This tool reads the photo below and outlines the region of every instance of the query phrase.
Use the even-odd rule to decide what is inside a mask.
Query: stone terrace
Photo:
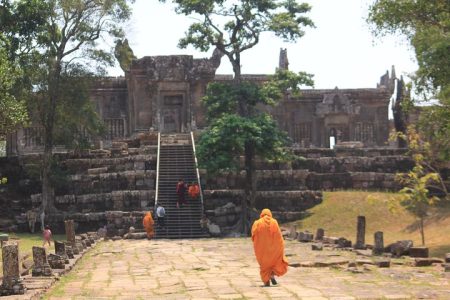
[[[450,299],[450,273],[445,273],[440,265],[419,268],[408,266],[407,259],[398,259],[391,268],[378,268],[371,265],[357,267],[363,273],[354,273],[347,270],[347,262],[356,260],[355,252],[326,250],[311,252],[311,244],[302,244],[296,241],[286,241],[286,253],[292,265],[312,265],[311,262],[319,261],[337,265],[333,267],[290,267],[288,273],[279,279],[279,286],[263,288],[259,276],[259,269],[253,253],[252,242],[247,237],[239,239],[209,239],[169,241],[169,240],[110,241],[99,244],[94,250],[84,257],[81,263],[73,270],[69,278],[57,284],[48,295],[50,299],[221,299],[417,299]]]

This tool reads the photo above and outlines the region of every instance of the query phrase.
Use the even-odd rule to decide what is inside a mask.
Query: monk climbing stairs
[[[183,179],[186,184],[199,183],[199,173],[196,165],[195,150],[195,144],[192,134],[185,134],[167,135],[161,134],[159,139],[158,146],[157,185],[155,204],[162,205],[165,209],[165,228],[158,227],[155,222],[156,233],[155,238],[185,238],[208,237],[201,229],[200,222],[203,212],[203,199],[200,187],[200,194],[196,199],[192,199],[187,193],[187,188],[185,196],[187,204],[177,208],[177,198],[176,187],[179,179]]]

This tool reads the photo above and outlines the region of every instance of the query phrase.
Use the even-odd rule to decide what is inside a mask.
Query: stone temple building
[[[219,75],[215,73],[221,62],[221,56],[216,50],[210,58],[196,59],[188,55],[149,56],[133,60],[124,77],[105,77],[96,84],[91,92],[91,98],[99,114],[106,124],[108,129],[107,141],[117,138],[132,136],[140,132],[157,131],[164,133],[174,133],[194,131],[206,127],[201,99],[205,94],[208,83],[216,81],[223,82],[232,80],[232,75]],[[351,141],[359,141],[366,147],[381,147],[387,145],[389,126],[388,113],[390,98],[394,91],[395,81],[395,69],[390,73],[385,73],[375,88],[341,89],[305,89],[298,98],[288,94],[275,108],[269,108],[279,124],[300,147],[329,148],[331,143],[339,143]],[[7,153],[11,155],[37,151],[41,146],[38,127],[30,127],[19,131],[8,139]],[[278,68],[288,69],[287,51],[281,48]],[[268,80],[269,75],[243,75],[244,80],[263,82]]]

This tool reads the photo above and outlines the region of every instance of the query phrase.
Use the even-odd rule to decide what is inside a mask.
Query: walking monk
[[[272,216],[270,209],[263,209],[260,215],[260,219],[255,221],[252,227],[252,237],[256,258],[260,266],[260,275],[265,287],[266,286],[270,286],[270,281],[274,285],[278,284],[274,277],[275,276],[283,276],[287,271],[288,262],[284,254],[284,241],[277,221]]]
[[[152,217],[151,212],[147,212],[144,218],[143,219],[143,226],[147,234],[147,238],[149,239],[153,238],[154,234],[154,230],[153,225],[154,227],[154,221]]]

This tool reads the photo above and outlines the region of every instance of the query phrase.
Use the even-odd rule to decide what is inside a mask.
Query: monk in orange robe
[[[288,263],[286,258],[284,255],[284,241],[277,221],[272,216],[270,209],[263,209],[260,215],[260,219],[255,221],[252,227],[252,239],[256,258],[260,266],[260,275],[265,287],[266,286],[270,286],[270,281],[274,285],[278,284],[273,276],[283,276],[287,271]]]
[[[151,212],[147,212],[144,218],[143,219],[143,226],[147,234],[147,238],[149,239],[153,238],[154,234],[154,230],[153,225],[154,227],[154,221],[152,217]]]

